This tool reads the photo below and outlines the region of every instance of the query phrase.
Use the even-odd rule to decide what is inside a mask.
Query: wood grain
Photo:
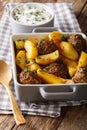
[[[87,111],[87,105],[85,105],[81,106],[72,108],[74,107],[68,107],[68,110],[66,114],[59,127],[58,130],[86,130],[87,128],[87,122],[86,124],[87,120],[87,113],[86,115]]]
[[[43,117],[39,116],[34,116],[26,115],[25,118],[27,123],[25,124],[27,125],[17,126],[15,123],[14,119],[12,115],[0,115],[0,130],[87,130],[87,105],[83,105],[79,106],[71,107],[66,107],[62,108],[62,115],[58,118]],[[87,35],[87,0],[33,0],[31,1],[38,2],[71,2],[73,3],[73,7],[75,14],[83,32]],[[4,7],[5,7],[6,3],[11,2],[27,2],[32,0],[2,0],[2,2],[0,2],[0,17],[2,16]]]
[[[85,33],[87,36],[87,2],[86,0],[84,7],[81,11],[80,15],[78,16],[78,20],[83,33]]]

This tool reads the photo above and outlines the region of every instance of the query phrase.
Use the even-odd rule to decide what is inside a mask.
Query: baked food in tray
[[[11,40],[13,60],[14,73],[14,77],[16,92],[16,94],[19,100],[42,100],[46,97],[47,100],[62,100],[66,99],[70,100],[74,98],[77,100],[77,98],[73,95],[77,95],[77,88],[79,88],[74,86],[78,86],[85,86],[86,82],[86,78],[81,78],[85,80],[80,81],[81,76],[77,76],[78,74],[75,75],[76,72],[79,73],[77,68],[81,68],[81,74],[83,70],[84,73],[85,71],[80,67],[86,66],[86,61],[85,63],[84,56],[86,59],[86,54],[85,50],[86,46],[86,37],[84,34],[80,33],[70,33],[56,32],[53,32],[49,33],[45,33],[21,34],[13,35]],[[28,71],[26,71],[26,68],[20,68],[20,66],[17,62],[20,55],[21,51],[23,52],[22,54],[27,56],[28,60],[25,59],[22,61],[27,61]],[[16,55],[15,50],[15,46],[14,41],[17,45],[18,40],[25,41],[26,44],[24,44],[24,49],[20,50]],[[80,45],[82,41],[82,48],[80,47],[79,51],[76,50],[76,46],[79,41]],[[31,42],[35,43],[36,47],[32,49],[30,46]],[[74,49],[69,45],[68,45],[68,40],[72,46],[75,42]],[[58,92],[60,96],[58,99],[57,94],[55,98],[55,94]],[[68,95],[67,98],[64,98],[63,92],[66,95]],[[35,71],[29,70],[33,68],[34,66]],[[68,54],[66,47],[68,48],[68,46],[69,46]],[[18,68],[22,69],[22,70],[18,72]],[[30,51],[28,51],[28,47],[30,47]],[[43,51],[41,51],[42,47],[44,47]],[[61,42],[60,47],[58,42]],[[25,77],[28,77],[28,82]],[[26,63],[22,62],[22,66],[24,64]],[[25,92],[24,96],[21,94]],[[51,93],[53,94],[48,98]],[[69,60],[71,61],[67,61],[67,57]],[[86,77],[83,74],[82,77]],[[33,91],[33,97],[31,94]],[[33,55],[31,50],[33,50]],[[32,62],[33,64],[34,62],[33,67],[32,66]],[[57,74],[59,74],[60,72],[61,76]],[[52,49],[48,49],[52,47]],[[24,79],[23,75],[25,75]],[[60,66],[61,64],[61,67],[57,67]],[[50,44],[50,46],[47,45]],[[81,40],[76,40],[79,39]],[[18,51],[17,49],[16,52]],[[37,52],[38,49],[38,54]],[[16,63],[15,61],[16,58]],[[56,71],[53,70],[55,69]]]

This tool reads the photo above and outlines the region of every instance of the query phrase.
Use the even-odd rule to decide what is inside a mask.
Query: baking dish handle
[[[43,86],[45,87],[41,87],[39,88],[41,96],[45,99],[48,100],[65,100],[68,99],[66,100],[70,99],[68,100],[74,99],[77,93],[77,87],[75,86]]]
[[[43,32],[47,33],[46,32],[58,31],[62,31],[56,27],[36,27],[38,28],[34,28],[32,32],[33,33],[38,33],[40,32],[45,33]]]

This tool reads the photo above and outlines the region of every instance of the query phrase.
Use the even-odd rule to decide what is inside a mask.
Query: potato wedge
[[[78,62],[76,61],[71,60],[61,55],[60,58],[67,64],[68,70],[70,77],[72,77],[75,73],[77,69]]]
[[[36,46],[40,40],[39,38],[36,38],[29,40],[32,41]]]
[[[23,40],[17,40],[15,41],[16,49],[24,49],[24,45],[25,41]]]
[[[68,65],[68,69],[70,77],[73,77],[77,69],[73,67],[69,66]]]
[[[49,36],[49,40],[53,40],[55,44],[57,44],[61,42],[63,35],[62,33],[57,31],[54,31],[50,33]]]
[[[43,65],[46,65],[51,63],[57,60],[59,56],[59,51],[57,50],[53,52],[45,55],[41,55],[35,58],[36,63]]]
[[[26,54],[27,58],[29,59],[33,59],[38,55],[38,51],[36,46],[32,41],[26,40],[25,43],[24,48],[25,46]]]
[[[40,69],[38,69],[37,72],[37,74],[45,83],[50,84],[64,84],[66,81],[67,80],[56,76],[52,74],[50,74]]]
[[[71,79],[67,79],[66,83],[64,84],[75,84],[73,80]]]
[[[87,53],[82,51],[79,59],[78,66],[79,67],[83,67],[87,66]]]
[[[36,71],[41,68],[40,67],[37,63],[36,63],[34,62],[32,63],[27,66],[28,70],[32,71]]]
[[[60,43],[60,47],[59,48],[60,53],[66,57],[72,60],[77,60],[79,56],[77,52],[74,48],[69,42],[64,42],[64,41]]]
[[[26,64],[26,52],[23,50],[21,50],[17,53],[16,58],[16,64],[23,70],[25,68]]]

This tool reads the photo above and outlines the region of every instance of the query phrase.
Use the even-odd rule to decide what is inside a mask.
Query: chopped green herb
[[[70,35],[68,34],[64,34],[62,38],[62,41],[67,41],[69,39]]]
[[[26,61],[26,64],[29,64],[30,63],[29,59],[26,59],[25,63]]]
[[[21,63],[20,60],[17,60],[17,63],[20,64]]]

